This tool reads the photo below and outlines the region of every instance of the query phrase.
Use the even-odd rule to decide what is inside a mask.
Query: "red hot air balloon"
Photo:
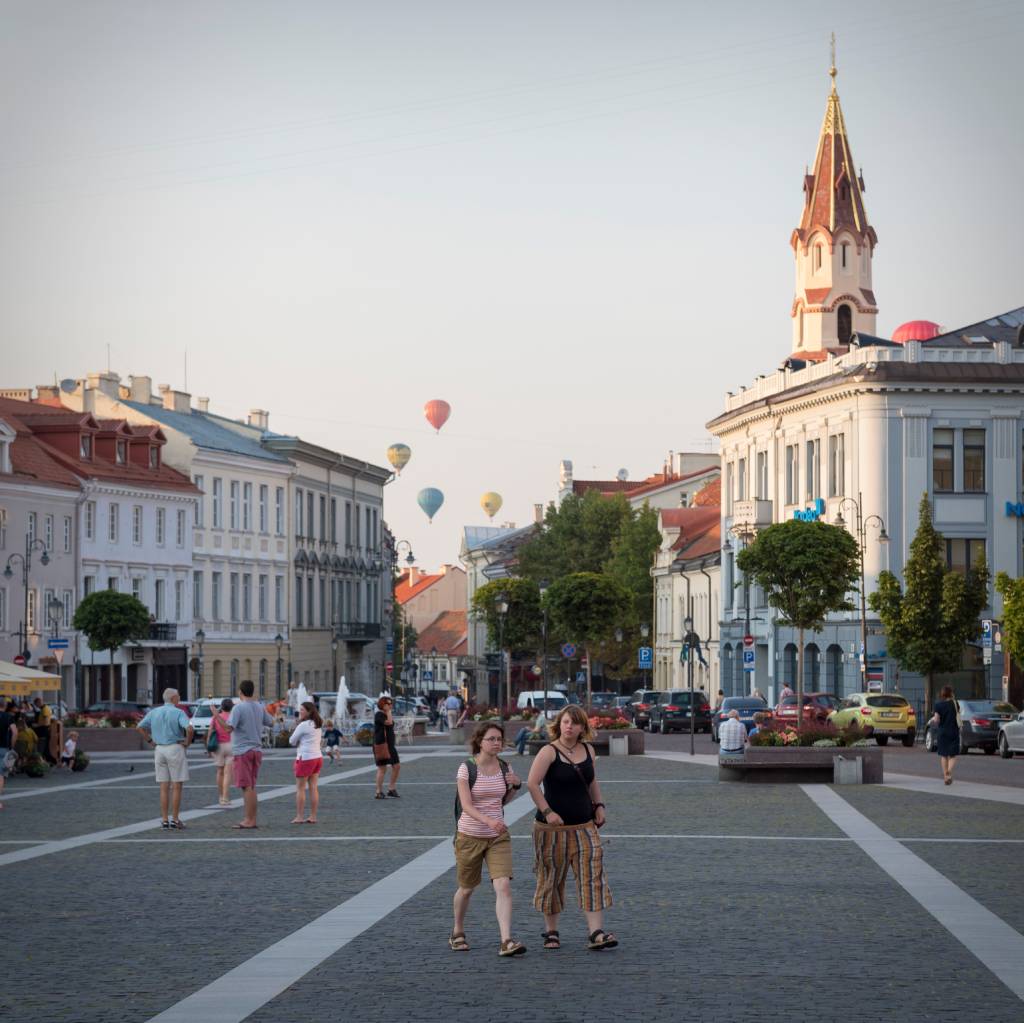
[[[438,433],[448,419],[451,412],[451,407],[445,400],[435,399],[426,403],[424,407],[424,414],[427,420],[435,429]]]

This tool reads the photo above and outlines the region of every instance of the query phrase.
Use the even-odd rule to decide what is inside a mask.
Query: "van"
[[[522,711],[529,707],[542,711],[545,705],[545,691],[525,691],[518,694],[517,709]],[[564,693],[549,690],[546,695],[547,719],[553,719],[557,712],[568,705],[568,699]]]

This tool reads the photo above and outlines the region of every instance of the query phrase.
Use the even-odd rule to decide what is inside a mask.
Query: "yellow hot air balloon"
[[[502,506],[503,502],[502,496],[495,492],[486,492],[481,496],[480,503],[482,508],[492,520]]]
[[[387,456],[388,460],[395,470],[397,475],[400,475],[401,471],[409,461],[412,453],[410,447],[403,443],[397,443],[390,446],[387,450]]]

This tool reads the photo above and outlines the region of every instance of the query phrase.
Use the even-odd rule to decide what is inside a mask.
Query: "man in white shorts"
[[[150,744],[155,746],[155,776],[160,788],[162,828],[166,830],[179,830],[185,828],[179,817],[183,783],[189,778],[186,749],[193,739],[193,729],[185,712],[178,707],[179,695],[177,691],[169,688],[163,692],[163,705],[150,710],[140,722],[137,728]]]

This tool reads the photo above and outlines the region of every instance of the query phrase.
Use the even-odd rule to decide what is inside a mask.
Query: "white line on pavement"
[[[931,778],[895,773],[886,773],[883,787],[913,791],[1009,803],[1024,807],[1024,790],[1015,787],[954,780],[952,786],[945,786],[941,778]]]
[[[120,782],[124,782],[128,776],[127,774],[120,774],[110,778],[59,785],[22,792],[9,793],[4,796],[4,800],[19,799],[47,795],[57,792],[92,788],[110,785]],[[142,781],[155,778],[155,770],[150,772],[137,774],[133,772],[131,776],[134,780]],[[190,770],[216,766],[211,762],[209,763],[189,763]]]
[[[859,847],[931,914],[1018,997],[1024,1000],[1024,937],[862,814],[826,785],[804,785],[800,786],[832,822],[855,841]]]
[[[672,751],[658,751],[645,751],[644,756],[648,758],[659,759],[691,764],[703,767],[716,767],[720,764],[718,754],[690,754]]]
[[[405,865],[243,963],[153,1018],[152,1023],[194,1023],[197,1019],[209,1023],[239,1023],[283,992],[340,949],[395,910],[455,866],[450,835],[443,841]],[[505,822],[511,824],[535,808],[528,796],[520,796],[505,807]]]

